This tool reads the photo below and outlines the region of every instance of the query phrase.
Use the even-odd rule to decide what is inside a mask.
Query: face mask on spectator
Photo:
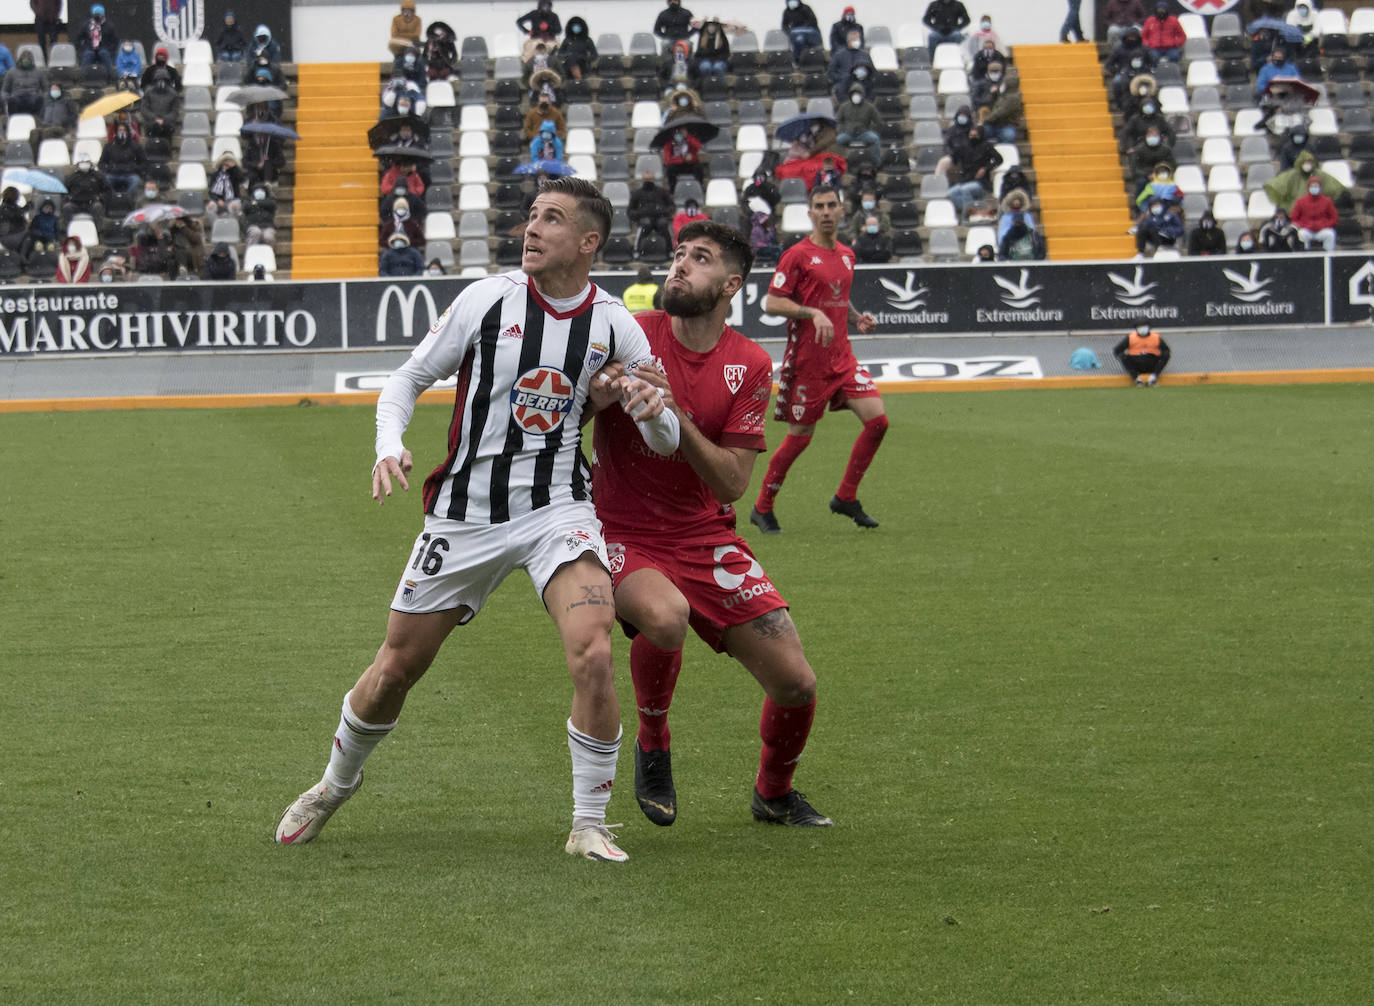
[[[409,114],[411,110],[411,104],[409,100],[397,100],[396,109],[398,114],[402,115]]]
[[[1300,133],[1294,133],[1292,139],[1294,144],[1300,147],[1305,145],[1307,141],[1307,135]]]
[[[787,0],[787,8],[794,10],[799,6],[799,0]]]
[[[55,87],[50,89],[50,97],[54,100],[60,99],[62,93],[60,88]]]
[[[1201,222],[1201,227],[1204,229],[1212,229],[1215,225],[1214,220],[1208,219],[1203,219]]]
[[[99,281],[103,283],[108,283],[113,282],[113,274],[109,271],[102,271],[99,275]]]
[[[1239,246],[1242,251],[1251,251],[1254,247],[1254,243],[1252,239],[1248,237],[1242,237],[1240,241]]]
[[[861,46],[861,40],[857,38],[852,38],[848,40],[848,47],[852,50],[858,50]]]
[[[980,26],[981,30],[986,31],[990,30],[992,26],[991,18],[983,18],[980,22]]]
[[[260,201],[266,198],[266,190],[259,188],[253,190],[253,199]]]
[[[1161,141],[1161,137],[1156,134],[1148,134],[1145,139],[1146,144],[1151,147],[1158,147]]]
[[[1320,184],[1313,184],[1308,187],[1309,194],[1316,196],[1321,194],[1322,188]]]
[[[92,163],[88,160],[83,160],[78,163],[78,170],[84,172],[88,172],[92,170]]]
[[[1150,206],[1151,215],[1158,216],[1162,215],[1164,208],[1161,204],[1155,204]]]
[[[404,62],[406,66],[411,67],[415,66],[416,58],[414,54],[406,54],[404,57]]]
[[[987,79],[992,82],[995,83],[1001,80],[1003,74],[999,71],[989,71],[987,74]]]
[[[1137,71],[1141,70],[1143,67],[1143,59],[1138,57],[1132,59],[1130,63],[1132,70]]]
[[[149,186],[145,188],[144,193],[145,198],[149,200],[154,200],[159,196],[158,188]]]
[[[876,201],[872,198],[866,197],[861,200],[861,207],[866,210],[873,210],[876,206]]]
[[[1142,105],[1142,113],[1147,116],[1153,116],[1157,111],[1157,106],[1152,102],[1147,102]]]
[[[875,235],[879,233],[880,228],[877,223],[870,223],[866,225],[865,230],[869,235]]]

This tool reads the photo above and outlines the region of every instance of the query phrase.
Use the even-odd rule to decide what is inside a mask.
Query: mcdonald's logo
[[[396,285],[388,285],[380,297],[376,318],[375,341],[384,344],[387,340],[389,309],[393,296],[400,308],[400,335],[405,340],[412,340],[417,327],[415,323],[415,310],[418,301],[423,300],[427,309],[427,319],[419,329],[422,333],[428,331],[436,325],[439,315],[433,296],[427,285],[423,283],[415,283],[408,290]]]

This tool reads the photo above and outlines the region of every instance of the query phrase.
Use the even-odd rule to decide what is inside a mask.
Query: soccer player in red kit
[[[832,512],[851,518],[860,527],[878,527],[878,522],[865,512],[857,498],[857,489],[889,426],[882,399],[867,370],[859,365],[848,342],[848,325],[852,322],[860,333],[869,334],[877,327],[874,315],[857,311],[850,302],[854,257],[852,249],[836,240],[842,212],[839,194],[834,188],[819,185],[810,193],[808,214],[814,226],[811,235],[790,247],[781,258],[763,305],[766,313],[788,318],[788,335],[773,418],[788,423],[788,434],[772,458],[749,520],[767,534],[782,532],[773,505],[790,466],[809,444],[816,424],[828,409],[850,408],[863,424],[839,487],[829,505]]]
[[[733,503],[746,491],[757,454],[765,448],[764,423],[772,377],[772,360],[759,346],[724,324],[730,303],[752,266],[752,250],[739,231],[703,220],[683,227],[663,290],[663,310],[636,315],[664,372],[638,367],[631,376],[656,385],[681,426],[679,450],[666,457],[638,447],[634,424],[618,409],[603,408],[615,399],[612,385],[592,383],[593,403],[604,409],[595,417],[593,479],[597,512],[605,530],[618,617],[633,636],[630,659],[640,723],[636,745],[636,797],[647,817],[658,825],[671,825],[677,816],[667,718],[689,625],[710,646],[739,660],[761,684],[766,694],[760,725],[762,748],[751,809],[757,820],[796,826],[831,826],[791,784],[814,718],[816,681],[784,601],[736,530]],[[608,378],[623,376],[621,365],[611,365]]]

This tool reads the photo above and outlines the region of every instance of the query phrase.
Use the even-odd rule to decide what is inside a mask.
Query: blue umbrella
[[[297,132],[280,124],[269,122],[259,122],[255,121],[246,123],[241,127],[241,131],[247,133],[261,133],[275,138],[299,140],[300,136]]]
[[[809,131],[816,125],[835,126],[835,119],[827,116],[802,114],[788,118],[777,125],[775,132],[775,139],[786,142],[793,142]]]
[[[519,163],[515,168],[513,174],[533,175],[542,171],[551,176],[557,176],[572,175],[576,173],[574,169],[564,162],[544,159]]]
[[[35,191],[66,194],[68,190],[61,180],[47,173],[31,168],[9,168],[4,171],[4,184],[23,185]]]
[[[1246,33],[1252,35],[1262,30],[1270,30],[1276,32],[1284,42],[1297,43],[1302,42],[1303,34],[1300,29],[1277,18],[1265,16],[1256,19],[1246,26]]]

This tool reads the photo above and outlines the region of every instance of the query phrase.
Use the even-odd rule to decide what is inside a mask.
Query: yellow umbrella
[[[139,101],[139,96],[127,91],[117,91],[94,101],[81,110],[80,119],[84,120],[106,116]]]

